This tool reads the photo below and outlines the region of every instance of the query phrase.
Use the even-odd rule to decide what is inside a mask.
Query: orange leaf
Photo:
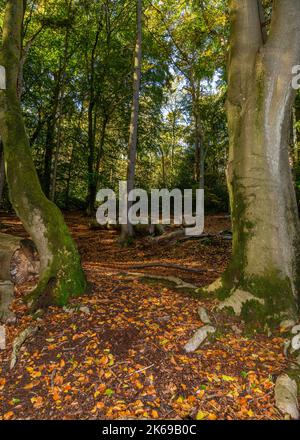
[[[5,415],[4,413],[4,420],[10,420],[14,415],[14,414],[11,410],[9,413],[8,411]]]

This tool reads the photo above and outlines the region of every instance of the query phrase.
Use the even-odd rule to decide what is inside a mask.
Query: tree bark
[[[0,205],[1,205],[3,197],[3,194],[5,182],[5,170],[4,157],[3,144],[1,138],[0,139]]]
[[[195,180],[197,184],[200,189],[204,189],[205,179],[204,173],[205,171],[205,154],[203,142],[203,134],[201,124],[201,119],[198,108],[194,110],[195,130]]]
[[[7,180],[9,188],[11,201],[26,230],[32,238],[38,250],[40,261],[40,275],[39,282],[36,288],[27,298],[33,307],[40,307],[53,304],[64,305],[71,296],[77,296],[85,292],[86,286],[86,280],[80,264],[80,258],[76,247],[71,237],[62,215],[58,208],[46,198],[41,189],[37,174],[31,157],[29,141],[25,129],[20,103],[17,95],[18,77],[21,47],[21,33],[24,10],[23,0],[8,0],[6,7],[3,29],[3,43],[0,55],[0,64],[5,67],[7,79],[6,90],[0,91],[0,133],[3,141]]]
[[[300,125],[299,127],[300,121],[300,97],[299,93],[298,93],[295,104],[294,113],[294,124],[297,124],[296,127],[294,125],[294,136],[295,134],[294,143],[294,152],[293,156],[294,162],[294,169],[295,167],[296,169],[299,164],[299,158],[300,138]]]
[[[265,44],[257,1],[251,0],[230,0],[230,14],[232,30],[228,77],[229,84],[227,108],[230,142],[229,160],[227,174],[231,205],[233,228],[233,254],[231,262],[223,278],[223,287],[219,295],[232,296],[238,290],[250,293],[253,297],[249,296],[242,308],[242,315],[245,320],[271,324],[285,316],[294,317],[298,314],[299,294],[299,221],[289,159],[289,138],[290,118],[295,92],[291,87],[292,75],[292,66],[300,63],[300,0],[275,1],[273,5],[272,20],[270,33]]]
[[[87,214],[92,217],[94,213],[94,200],[95,202],[97,188],[96,188],[94,168],[95,156],[95,143],[96,135],[97,119],[97,115],[95,111],[94,112],[96,102],[95,91],[95,70],[96,52],[99,41],[100,34],[101,28],[101,22],[99,22],[92,51],[90,63],[90,86],[89,95],[88,118],[88,149],[89,153],[88,160],[88,187],[87,210]]]
[[[138,130],[139,104],[140,87],[141,83],[142,53],[142,0],[137,0],[137,35],[135,51],[133,85],[133,101],[132,105],[130,129],[128,158],[127,175],[127,188],[128,194],[134,189],[137,148]],[[121,243],[125,243],[130,238],[134,236],[134,229],[127,219],[127,224],[122,226]],[[128,203],[128,211],[130,208],[130,203]]]
[[[56,83],[54,89],[51,105],[51,110],[49,115],[47,119],[47,125],[45,146],[44,167],[43,177],[42,182],[43,190],[47,198],[50,196],[51,184],[51,180],[53,160],[53,156],[55,145],[55,135],[58,113],[59,104],[60,100],[61,84],[61,75],[59,72],[56,76]]]
[[[105,140],[106,130],[108,122],[108,117],[105,115],[102,122],[101,132],[100,137],[99,144],[97,147],[97,154],[96,159],[91,171],[92,173],[92,177],[91,184],[89,190],[88,214],[90,215],[94,212],[97,193],[98,186],[99,182],[99,175],[100,165],[102,157]]]

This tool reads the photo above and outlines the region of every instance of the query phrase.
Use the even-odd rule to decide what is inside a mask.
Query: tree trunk
[[[40,275],[39,282],[36,288],[27,299],[31,302],[33,307],[42,307],[53,303],[60,305],[66,304],[70,296],[77,296],[85,292],[86,286],[86,280],[81,268],[79,254],[66,226],[61,213],[56,206],[49,201],[42,192],[36,171],[31,157],[29,141],[26,133],[19,100],[17,94],[17,87],[21,45],[21,34],[24,0],[8,0],[6,7],[3,29],[3,43],[0,55],[0,62],[6,69],[7,82],[6,89],[0,92],[0,133],[3,141],[7,180],[9,188],[11,201],[26,230],[32,238],[38,250],[40,261]]]
[[[1,205],[3,197],[3,194],[5,182],[5,170],[4,157],[3,144],[1,138],[0,139],[0,205]]]
[[[89,216],[93,216],[95,207],[93,202],[95,201],[97,188],[96,188],[94,168],[95,156],[95,143],[97,120],[97,115],[94,111],[95,106],[96,102],[95,97],[95,70],[96,52],[99,41],[101,26],[101,22],[99,22],[92,51],[90,63],[90,88],[89,95],[88,118],[88,149],[89,153],[88,160],[88,186],[87,209],[87,213]]]
[[[103,152],[104,145],[105,139],[106,129],[108,122],[108,117],[106,116],[105,115],[102,124],[100,139],[98,147],[97,155],[94,167],[93,168],[93,183],[91,187],[90,186],[89,203],[89,210],[91,213],[94,211],[99,181],[99,173],[101,160]]]
[[[271,27],[267,42],[264,42],[261,19],[258,13],[257,2],[252,0],[230,0],[230,14],[232,27],[229,69],[229,85],[227,107],[230,142],[230,153],[227,173],[231,204],[233,228],[233,254],[231,262],[223,278],[223,288],[219,293],[230,298],[234,301],[244,298],[241,308],[242,317],[249,321],[272,324],[286,317],[295,317],[299,300],[299,222],[289,160],[289,140],[290,118],[295,93],[291,86],[292,74],[292,66],[300,63],[300,0],[287,0],[274,2]]]
[[[95,208],[94,204],[96,197],[97,187],[96,187],[94,167],[95,157],[95,142],[96,130],[97,118],[96,114],[93,114],[94,103],[90,102],[89,106],[88,115],[88,146],[89,150],[88,167],[88,193],[87,208],[87,212],[88,216],[93,216]]]
[[[204,163],[205,159],[204,154],[203,135],[201,125],[201,118],[199,114],[199,110],[197,108],[194,112],[195,128],[195,180],[197,184],[200,189],[204,189],[204,174],[205,168]]]
[[[73,169],[73,165],[75,153],[75,148],[73,144],[71,156],[68,167],[67,182],[65,194],[65,206],[66,210],[69,210],[69,206],[70,190],[72,174]]]
[[[134,189],[135,179],[136,155],[137,149],[138,127],[139,105],[139,100],[141,80],[142,56],[142,0],[137,0],[137,35],[135,51],[133,84],[133,99],[131,116],[128,159],[127,174],[127,188],[128,194]],[[130,238],[134,236],[134,229],[127,218],[127,224],[122,226],[121,243],[125,243]],[[128,203],[128,211],[130,208],[130,203]]]
[[[56,80],[57,82],[55,86],[54,93],[52,99],[52,108],[47,120],[47,126],[45,146],[44,169],[42,186],[43,184],[43,190],[46,196],[46,197],[50,197],[52,168],[54,147],[55,147],[55,135],[57,119],[57,114],[59,105],[60,89],[60,84],[61,78],[59,73]]]
[[[300,139],[300,125],[299,127],[300,121],[300,97],[299,92],[295,103],[294,114],[294,123],[298,125],[294,126],[294,130],[295,140],[293,159],[294,157],[294,165],[295,169],[298,165],[299,163],[299,159]]]
[[[67,26],[65,37],[64,54],[61,71],[60,90],[58,100],[58,105],[57,109],[58,111],[58,115],[57,122],[58,120],[57,134],[57,138],[55,147],[55,151],[53,169],[50,191],[50,200],[54,202],[55,200],[58,162],[61,145],[62,130],[63,106],[65,88],[66,76],[66,72],[68,59],[69,39],[70,30]],[[71,3],[70,1],[69,6],[68,19],[70,16],[70,11]]]

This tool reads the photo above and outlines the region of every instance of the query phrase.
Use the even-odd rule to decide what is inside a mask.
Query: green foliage
[[[95,134],[95,146],[93,165],[98,187],[118,188],[118,181],[126,178],[128,135],[132,93],[132,63],[135,39],[136,3],[132,0],[51,0],[27,1],[23,32],[24,60],[24,74],[22,106],[30,140],[32,153],[40,181],[44,184],[46,168],[46,151],[50,151],[52,178],[56,162],[55,201],[62,209],[83,209],[87,198],[89,175],[88,120],[91,80],[91,58],[94,49],[94,98],[92,103]],[[226,6],[224,1],[194,1],[180,2],[169,0],[164,2],[144,0],[142,85],[141,85],[136,185],[149,190],[154,187],[198,188],[198,184],[195,180],[195,142],[194,115],[196,106],[201,116],[205,148],[206,206],[208,210],[228,210],[225,177],[227,131],[224,107],[225,85],[224,79],[225,51],[228,31]],[[3,8],[1,8],[0,23],[3,19]]]

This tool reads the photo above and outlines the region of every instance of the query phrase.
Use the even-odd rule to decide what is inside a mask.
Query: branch
[[[291,68],[294,65],[299,64],[300,60],[300,47],[299,43],[300,35],[300,0],[274,0],[270,31],[270,32],[266,46],[270,48],[278,58],[276,59],[280,60],[280,64],[287,65]]]
[[[230,0],[230,11],[231,33],[230,42],[229,73],[229,80],[228,100],[236,105],[241,105],[248,89],[248,84],[252,77],[256,59],[256,55],[263,44],[261,28],[261,24],[259,10],[257,1],[251,0]]]

